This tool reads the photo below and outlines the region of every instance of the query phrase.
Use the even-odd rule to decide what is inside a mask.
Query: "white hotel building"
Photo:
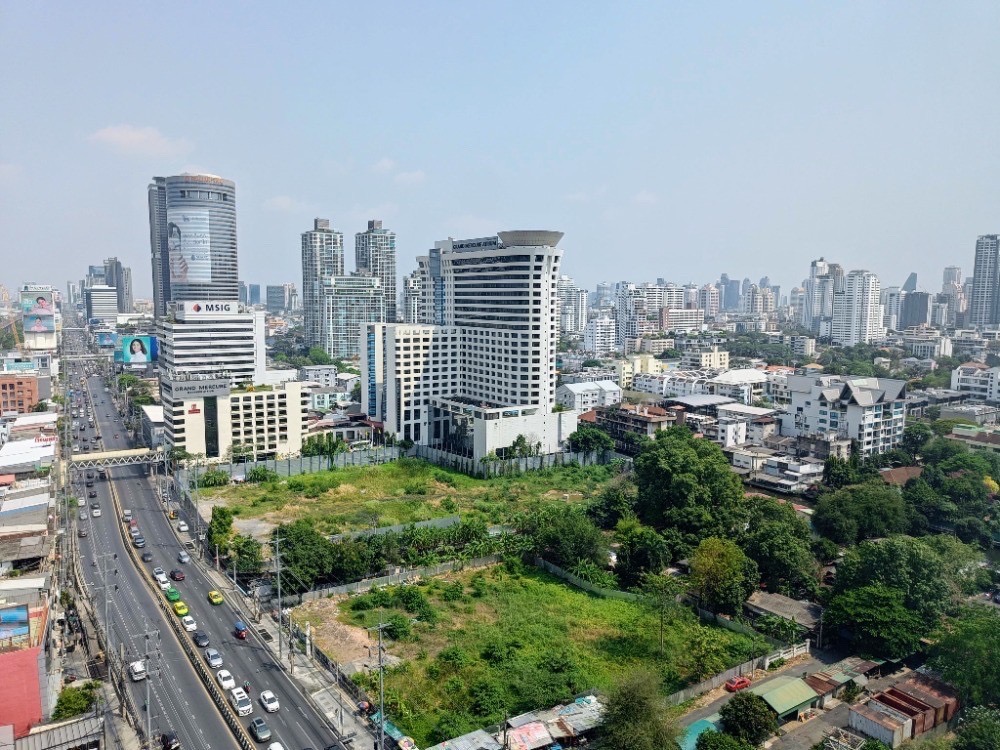
[[[556,247],[563,233],[544,231],[508,231],[492,237],[438,242],[428,255],[418,259],[422,297],[420,324],[368,324],[361,340],[362,407],[374,419],[382,421],[386,432],[403,439],[479,459],[491,452],[503,452],[520,434],[544,453],[556,452],[576,426],[575,415],[565,412],[555,413],[555,358],[559,332],[557,285],[562,251]]]

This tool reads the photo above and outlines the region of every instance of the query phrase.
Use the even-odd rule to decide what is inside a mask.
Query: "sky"
[[[767,275],[786,290],[803,280],[814,257],[878,273],[884,285],[899,285],[915,270],[922,289],[939,290],[943,266],[958,265],[970,276],[976,236],[1000,231],[1000,53],[1000,2],[937,2],[434,2],[28,2],[0,0],[0,281],[11,288],[26,281],[59,285],[85,276],[86,266],[114,255],[132,267],[136,297],[151,295],[146,188],[152,176],[198,171],[236,181],[240,277],[251,283],[301,282],[300,235],[320,216],[345,233],[349,269],[353,267],[353,236],[375,217],[396,233],[400,277],[437,239],[487,236],[509,228],[565,231],[563,271],[589,289],[601,281],[668,279],[682,284]]]

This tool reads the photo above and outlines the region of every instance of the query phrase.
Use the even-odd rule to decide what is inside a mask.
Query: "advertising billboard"
[[[30,631],[30,625],[28,607],[24,605],[19,605],[0,609],[0,641],[21,637],[25,637],[29,635]]]
[[[120,336],[115,355],[115,361],[125,364],[144,364],[157,361],[158,355],[158,343],[156,337],[145,335],[127,335]]]
[[[187,320],[198,318],[238,315],[240,311],[239,303],[232,301],[218,301],[200,300],[198,301],[186,301],[177,303],[176,315],[179,320]]]
[[[100,347],[109,347],[107,348],[115,347],[117,338],[117,334],[109,331],[99,331],[95,333],[97,345]]]
[[[167,219],[168,253],[171,283],[204,283],[212,281],[210,226],[210,211],[202,209],[174,208],[167,211]]]
[[[27,333],[49,333],[55,331],[55,324],[53,295],[51,290],[37,291],[22,290],[20,297],[20,305],[22,316],[23,330]]]

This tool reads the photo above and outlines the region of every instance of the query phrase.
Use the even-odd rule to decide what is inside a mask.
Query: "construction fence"
[[[414,445],[409,454],[439,466],[461,472],[470,476],[482,478],[513,476],[532,471],[537,471],[572,464],[583,466],[604,465],[616,459],[630,465],[632,461],[609,451],[601,452],[563,452],[519,458],[480,460],[421,445]]]

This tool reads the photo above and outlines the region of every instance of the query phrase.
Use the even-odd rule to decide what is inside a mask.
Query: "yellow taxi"
[[[185,616],[189,614],[189,608],[184,601],[178,601],[173,604],[173,609],[176,615],[180,617]]]
[[[208,599],[211,604],[216,605],[220,605],[224,602],[224,598],[220,592],[216,590],[212,590],[208,592]]]

